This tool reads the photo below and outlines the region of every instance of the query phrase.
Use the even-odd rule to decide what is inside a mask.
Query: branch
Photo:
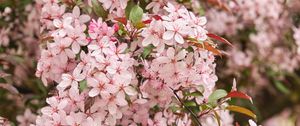
[[[196,114],[192,112],[194,111],[191,110],[187,107],[186,107],[179,97],[176,92],[173,88],[169,87],[171,89],[178,100],[182,105],[183,107],[184,105],[184,109],[185,108],[190,112],[192,116],[196,121],[196,123],[200,126],[202,126],[201,122],[199,121]]]

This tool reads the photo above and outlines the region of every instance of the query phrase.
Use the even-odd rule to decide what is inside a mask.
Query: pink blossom
[[[163,39],[168,40],[174,39],[177,43],[182,44],[184,43],[184,39],[185,35],[187,35],[190,31],[190,29],[186,26],[186,22],[182,21],[184,20],[179,19],[174,22],[168,22],[164,21],[163,23],[167,31],[163,34]]]

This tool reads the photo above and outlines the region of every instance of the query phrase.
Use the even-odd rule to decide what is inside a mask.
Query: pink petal
[[[174,36],[175,32],[173,31],[166,31],[163,35],[163,39],[167,40],[171,40]]]
[[[118,93],[116,99],[117,104],[121,106],[124,106],[128,104],[126,100],[125,101],[125,97],[124,93]]]
[[[113,103],[109,103],[108,105],[108,109],[109,113],[113,115],[114,114],[117,112],[117,105]]]
[[[65,87],[70,86],[72,81],[70,80],[63,80],[65,81],[61,81],[58,86],[63,88],[67,88]]]
[[[80,14],[80,10],[78,6],[75,6],[73,9],[72,14],[73,12],[73,14],[76,18],[79,17]]]
[[[85,23],[89,21],[90,20],[90,16],[86,15],[81,15],[79,18],[80,23]]]
[[[72,44],[73,40],[71,38],[67,37],[65,38],[60,41],[61,45],[65,46],[63,47],[68,47]]]
[[[67,106],[68,102],[68,100],[64,99],[60,101],[57,107],[59,108],[57,109],[63,109]]]
[[[158,61],[160,63],[170,63],[172,61],[167,57],[159,57],[155,60]]]
[[[87,85],[90,86],[94,87],[98,87],[99,82],[94,78],[88,78],[87,81]]]
[[[118,92],[119,88],[116,86],[111,84],[107,84],[106,87],[106,91],[110,93],[114,93]]]
[[[137,95],[137,93],[136,89],[131,86],[126,86],[128,87],[124,87],[126,88],[124,89],[127,95],[131,95],[132,96]]]
[[[155,40],[153,35],[151,35],[147,37],[142,41],[142,44],[144,47],[154,42],[154,40]]]
[[[62,22],[58,19],[54,19],[53,21],[53,25],[58,28],[60,28],[62,24]]]
[[[90,97],[94,97],[98,95],[100,92],[98,88],[92,88],[94,89],[90,90],[89,95]]]
[[[67,116],[66,119],[66,121],[68,125],[72,125],[75,124],[74,118],[70,116]]]
[[[175,53],[175,49],[171,47],[170,48],[169,47],[167,51],[167,55],[170,59],[174,59]]]
[[[179,60],[184,59],[187,53],[187,51],[186,50],[182,50],[176,55],[176,59]]]
[[[168,30],[173,31],[175,30],[173,26],[172,22],[165,22],[167,21],[163,22],[164,27]]]
[[[80,45],[76,42],[73,42],[72,46],[72,50],[75,54],[79,53],[80,49]]]
[[[69,49],[65,49],[65,52],[68,57],[72,59],[74,59],[76,56],[74,52],[70,49],[68,48]]]
[[[183,44],[184,43],[184,39],[183,38],[180,34],[176,33],[175,36],[175,41],[179,43],[179,44]]]

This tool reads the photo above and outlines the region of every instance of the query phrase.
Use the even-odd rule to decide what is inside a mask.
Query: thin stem
[[[177,94],[175,90],[170,87],[169,88],[171,89],[178,100],[182,105],[182,107],[183,105],[185,109],[186,108],[191,114],[196,121],[196,123],[200,126],[202,126],[201,122],[199,121],[196,114],[192,112],[194,111],[191,110],[187,107],[186,107]]]

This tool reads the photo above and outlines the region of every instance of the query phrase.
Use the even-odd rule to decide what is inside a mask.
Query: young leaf
[[[125,25],[127,24],[127,21],[126,17],[121,17],[117,18],[115,18],[113,19]]]
[[[154,47],[152,44],[144,48],[144,50],[142,54],[142,58],[144,59],[148,57],[148,56],[152,51]]]
[[[207,36],[211,38],[215,39],[219,41],[229,45],[232,46],[233,46],[231,43],[222,37],[219,36],[211,33],[208,33]]]
[[[228,109],[228,110],[240,113],[244,114],[253,118],[256,119],[256,115],[251,111],[245,108],[239,106],[231,105],[229,106],[227,106],[226,109]]]
[[[137,5],[133,6],[130,12],[129,16],[129,20],[135,25],[139,23],[140,22],[142,22],[143,10],[142,8]]]
[[[227,94],[226,98],[240,98],[249,100],[252,104],[253,103],[252,98],[246,94],[238,91],[231,91],[231,92]]]
[[[196,46],[196,47],[205,49],[213,53],[213,54],[221,56],[222,52],[221,54],[221,51],[211,46],[208,42],[204,42],[203,44],[194,42],[192,42],[192,45]]]
[[[106,18],[108,13],[107,13],[103,7],[98,1],[99,0],[92,0],[92,8],[94,12],[97,16],[102,17],[104,20]]]
[[[222,89],[218,89],[214,91],[208,98],[208,103],[216,104],[214,103],[216,103],[218,99],[225,97],[227,94],[228,93],[224,90]]]
[[[149,24],[153,21],[150,19],[146,20],[145,20],[141,23],[145,24]]]
[[[154,15],[153,18],[156,20],[162,20],[162,17],[158,15]]]

